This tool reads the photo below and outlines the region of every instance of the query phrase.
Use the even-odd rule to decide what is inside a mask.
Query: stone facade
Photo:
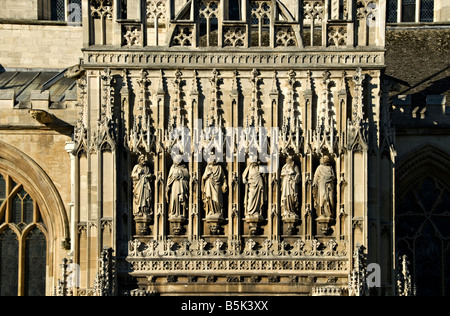
[[[6,197],[0,196],[0,249],[11,246],[10,231],[28,238],[28,231],[37,226],[46,236],[46,295],[83,295],[264,294],[324,295],[413,294],[407,260],[418,257],[418,252],[406,246],[414,237],[395,235],[397,225],[405,216],[405,197],[415,184],[408,169],[410,165],[423,168],[426,161],[444,161],[449,149],[445,130],[448,123],[445,89],[423,94],[427,104],[411,104],[410,93],[398,94],[405,82],[412,82],[420,75],[402,78],[404,68],[386,58],[396,59],[398,31],[386,31],[386,1],[174,0],[118,1],[108,0],[82,0],[82,26],[34,22],[29,25],[0,23],[0,30],[11,43],[5,46],[12,51],[18,32],[25,38],[21,55],[1,52],[4,71],[0,76],[0,173],[5,179]],[[15,216],[15,194],[24,188],[35,201],[33,210],[46,226],[34,221],[25,227]],[[440,56],[448,55],[448,30],[435,30],[435,38],[443,38]],[[445,198],[447,180],[432,178],[440,193],[436,201]],[[374,263],[379,271],[376,286],[367,281]],[[50,31],[54,34],[50,48],[39,54]],[[18,294],[27,294],[26,280],[19,279]],[[28,261],[26,252],[18,261],[20,269]],[[448,70],[444,56],[436,70]],[[408,158],[425,145],[418,157]],[[439,209],[439,216],[448,216],[448,211]],[[441,277],[449,275],[443,263]],[[18,68],[35,68],[35,73]],[[439,175],[439,166],[431,170]]]

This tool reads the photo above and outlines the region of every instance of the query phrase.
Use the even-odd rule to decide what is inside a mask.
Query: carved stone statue
[[[134,202],[135,206],[134,211],[134,215],[153,215],[152,206],[152,194],[151,181],[153,177],[150,168],[146,159],[144,155],[139,156],[138,164],[134,168],[132,172],[132,178],[134,186]]]
[[[265,183],[263,175],[260,171],[260,167],[258,162],[250,162],[247,167],[244,171],[243,176],[243,183],[246,184],[245,199],[245,213],[247,218],[254,217],[259,217],[263,214],[261,214],[263,206],[267,198],[265,190]]]
[[[325,234],[329,234],[330,225],[335,208],[335,185],[336,177],[328,156],[324,156],[322,159],[321,164],[317,169],[314,176],[313,185],[313,195],[315,208],[318,216],[317,221],[321,227],[321,231]]]
[[[181,233],[181,223],[186,220],[189,198],[189,180],[190,178],[188,169],[181,161],[181,159],[174,159],[174,163],[169,172],[166,191],[166,198],[169,204],[169,221],[174,222],[175,224],[175,234]]]
[[[282,214],[283,218],[294,218],[298,219],[298,210],[300,205],[299,196],[299,185],[301,182],[301,173],[299,167],[295,165],[293,158],[289,156],[287,159],[286,163],[283,167],[281,173],[281,185],[282,183],[281,202]]]
[[[223,193],[227,193],[228,189],[227,181],[225,173],[221,165],[217,163],[215,159],[212,159],[208,164],[202,179],[202,195],[207,221],[216,223],[214,227],[210,230],[213,234],[217,233],[218,224],[223,220]]]
[[[258,162],[249,162],[249,163],[243,174],[243,182],[246,186],[245,187],[245,196],[244,200],[245,206],[245,214],[246,220],[249,224],[250,233],[253,235],[256,235],[259,229],[258,225],[263,219],[262,213],[263,207],[267,199],[264,176],[260,171],[260,167]]]
[[[144,155],[141,155],[138,160],[138,164],[133,169],[132,173],[134,201],[133,212],[138,227],[137,229],[139,234],[144,235],[148,232],[147,224],[150,222],[153,215],[152,200],[152,192],[151,183],[153,176],[147,160]]]

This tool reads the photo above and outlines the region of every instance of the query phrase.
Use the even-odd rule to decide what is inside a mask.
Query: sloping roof
[[[434,29],[418,29],[402,30],[388,29],[386,35],[386,74],[396,79],[399,84],[399,90],[394,93],[400,95],[410,95],[412,104],[419,106],[426,104],[426,97],[430,95],[441,95],[446,96],[450,101],[450,28]]]
[[[76,81],[73,79],[64,77],[67,69],[60,72],[54,71],[5,71],[0,74],[0,94],[4,91],[10,91],[14,90],[16,103],[15,104],[16,107],[29,107],[31,93],[36,90],[42,92],[49,91],[50,97],[50,107],[58,107],[64,101],[76,94]]]

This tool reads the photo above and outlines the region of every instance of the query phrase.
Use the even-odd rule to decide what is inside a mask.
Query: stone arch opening
[[[12,262],[18,261],[17,295],[50,295],[54,286],[54,280],[57,275],[58,263],[62,260],[61,251],[69,246],[69,223],[65,208],[58,191],[52,181],[42,168],[32,159],[19,150],[5,143],[0,141],[0,174],[3,181],[0,181],[0,235],[4,235],[4,244],[8,246],[10,250],[5,258]],[[40,277],[36,279],[26,277],[34,273]],[[16,291],[12,288],[9,295],[13,295]],[[7,251],[4,246],[0,251]],[[17,251],[17,258],[13,254]],[[33,285],[29,282],[38,282]],[[17,250],[14,247],[17,243]]]
[[[427,146],[412,154],[401,162],[396,170],[397,182],[397,196],[395,217],[396,247],[396,257],[406,255],[411,265],[412,283],[413,291],[420,296],[433,296],[450,295],[450,179],[450,156],[443,151],[433,146]]]

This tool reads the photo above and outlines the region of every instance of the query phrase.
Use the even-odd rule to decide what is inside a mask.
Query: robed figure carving
[[[188,169],[179,159],[175,159],[174,163],[169,172],[167,183],[166,194],[166,198],[169,204],[169,219],[182,220],[186,218],[187,209],[189,200],[189,180],[190,178]]]
[[[246,186],[245,197],[245,210],[246,218],[262,218],[262,210],[267,198],[265,187],[264,175],[260,171],[260,167],[258,162],[250,162],[244,172],[242,176],[243,178],[243,182]]]
[[[152,192],[151,183],[154,177],[151,171],[149,164],[144,155],[141,155],[138,160],[138,164],[133,168],[131,176],[133,183],[133,193],[134,197],[133,210],[133,214],[135,218],[136,226],[136,232],[140,235],[146,235],[150,233],[149,226],[153,218],[152,197]]]
[[[202,178],[202,191],[204,207],[207,219],[223,220],[223,194],[228,191],[227,181],[225,173],[221,165],[217,163],[215,159],[212,159],[208,164],[206,168],[205,172]]]
[[[288,157],[286,163],[283,167],[281,173],[282,189],[281,202],[282,214],[283,218],[298,218],[298,210],[300,205],[299,196],[299,185],[301,182],[301,173],[299,167],[295,165],[295,163],[292,157]]]
[[[138,160],[138,164],[133,168],[132,173],[134,200],[134,207],[133,212],[135,216],[149,216],[153,215],[152,204],[152,192],[151,183],[153,176],[147,160],[144,155],[141,155]]]
[[[317,212],[318,216],[318,223],[322,220],[326,220],[331,221],[332,217],[334,213],[335,205],[335,187],[336,177],[329,157],[325,155],[322,159],[321,164],[317,169],[314,176],[313,187],[313,195],[315,203],[315,208]],[[321,230],[325,232],[328,228],[324,227]]]

